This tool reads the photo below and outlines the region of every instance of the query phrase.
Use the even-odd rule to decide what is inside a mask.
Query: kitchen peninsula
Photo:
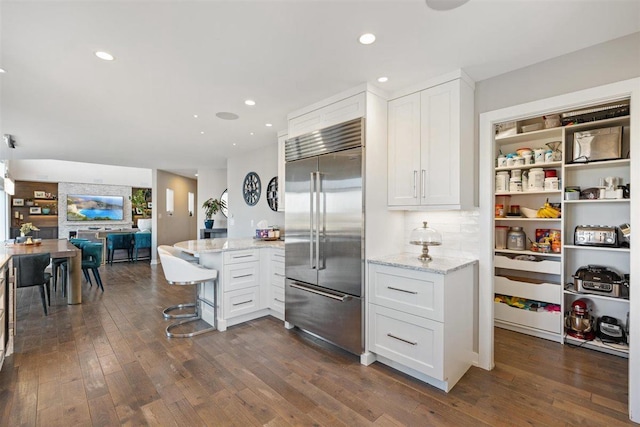
[[[264,241],[251,238],[215,238],[178,242],[173,246],[200,259],[200,265],[218,270],[218,329],[223,332],[230,326],[268,315],[284,320],[284,242],[279,240],[273,241]],[[204,304],[202,308],[202,319],[214,325],[214,309]],[[214,286],[206,283],[200,296],[213,302]]]

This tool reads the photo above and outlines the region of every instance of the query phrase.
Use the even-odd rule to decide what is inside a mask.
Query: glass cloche
[[[427,222],[423,221],[423,226],[412,230],[410,237],[410,244],[422,245],[422,253],[418,258],[423,261],[428,261],[432,259],[429,253],[429,246],[437,246],[442,244],[442,238],[441,233],[434,229],[427,226]]]

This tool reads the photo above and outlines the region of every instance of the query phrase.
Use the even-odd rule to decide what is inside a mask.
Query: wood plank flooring
[[[261,426],[476,426],[529,425],[552,426],[604,426],[631,425],[627,413],[627,360],[580,348],[574,348],[496,328],[496,368],[491,372],[473,367],[448,394],[377,363],[367,367],[359,365],[359,359],[296,330],[285,330],[281,321],[268,317],[230,328],[225,332],[213,332],[189,339],[169,339],[164,336],[165,321],[160,313],[164,307],[192,299],[192,288],[167,286],[160,268],[141,261],[135,264],[122,263],[100,267],[106,291],[83,285],[83,305],[67,306],[59,293],[53,299],[49,317],[45,317],[36,288],[20,289],[18,296],[18,330],[14,355],[8,357],[0,374],[0,426]]]

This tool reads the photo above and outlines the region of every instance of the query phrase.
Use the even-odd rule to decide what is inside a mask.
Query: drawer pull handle
[[[402,292],[412,294],[417,294],[417,292],[415,291],[411,291],[403,289],[393,287],[389,286],[387,286],[387,288],[393,290]]]
[[[241,258],[245,258],[254,256],[252,254],[248,254],[246,255],[235,255],[231,257],[235,259]]]
[[[274,298],[274,300],[280,303],[284,303],[286,301],[282,300],[278,299],[279,298]]]
[[[285,277],[285,276],[284,274],[276,273],[278,272],[274,273],[274,275],[281,277]]]
[[[253,275],[254,274],[246,274],[244,275],[234,276],[231,278],[236,279],[245,277],[249,277]]]
[[[243,301],[244,302],[234,303],[231,305],[236,306],[237,306],[253,302],[252,298],[251,300]]]
[[[407,343],[414,346],[417,345],[417,342],[413,342],[396,336],[390,333],[387,333],[387,336],[394,339]]]

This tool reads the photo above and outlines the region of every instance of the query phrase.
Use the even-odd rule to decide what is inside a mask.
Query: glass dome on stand
[[[416,228],[411,232],[410,239],[410,243],[416,245],[422,245],[422,254],[417,258],[423,261],[429,261],[433,259],[429,254],[429,246],[437,246],[442,244],[442,235],[436,230],[427,226],[427,222],[423,221],[423,227]]]

